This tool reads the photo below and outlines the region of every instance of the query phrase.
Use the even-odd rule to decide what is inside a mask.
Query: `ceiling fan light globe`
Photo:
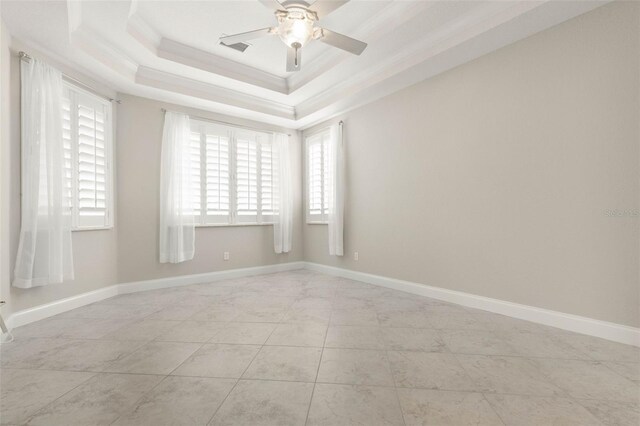
[[[312,38],[314,22],[304,10],[293,10],[287,12],[286,16],[280,16],[278,19],[279,23],[277,31],[281,39],[287,46],[292,47],[294,43],[298,43],[302,47]]]

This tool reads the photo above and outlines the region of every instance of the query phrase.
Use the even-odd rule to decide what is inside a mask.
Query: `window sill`
[[[109,230],[110,230],[114,229],[114,225],[109,225],[111,226],[91,227],[74,228],[70,231],[75,232],[96,231]]]
[[[275,223],[272,222],[268,223],[246,223],[224,224],[196,224],[195,227],[198,228],[209,228],[232,227],[255,226],[266,226],[275,225],[273,224]]]
[[[320,221],[307,221],[306,224],[309,225],[328,225],[328,222]]]

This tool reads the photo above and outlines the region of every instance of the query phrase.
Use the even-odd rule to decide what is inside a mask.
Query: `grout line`
[[[223,400],[216,409],[215,411],[208,421],[207,425],[211,423],[213,419],[219,410],[224,404],[228,398],[233,392],[237,386],[241,379],[259,354],[265,344],[262,344],[251,360],[240,375],[233,386],[227,394]],[[269,339],[277,327],[274,328],[269,335],[265,340],[265,343]]]
[[[324,355],[324,350],[325,348],[332,316],[333,314],[333,303],[332,303],[329,316],[329,320],[326,326],[324,338],[320,357],[312,390],[311,396],[309,402],[305,419],[305,426],[307,425],[311,407],[313,400],[317,383],[320,368],[322,364],[322,360]],[[334,298],[337,291],[334,287]]]
[[[507,426],[507,424],[498,411],[491,403],[487,398],[483,391],[479,394],[483,396],[482,397],[487,403],[491,409],[496,415],[501,422],[502,422],[504,426]]]
[[[80,383],[76,386],[51,401],[27,416],[27,420],[31,421],[30,420],[40,412],[44,410],[55,402],[81,386],[91,380],[95,377],[102,373],[94,373],[84,381]],[[26,421],[22,422],[23,423],[28,423]],[[54,369],[49,371],[55,371]]]

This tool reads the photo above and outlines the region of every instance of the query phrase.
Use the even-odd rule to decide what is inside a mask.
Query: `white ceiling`
[[[316,41],[302,48],[302,71],[288,74],[285,70],[286,47],[277,36],[258,39],[243,53],[218,45],[221,34],[232,34],[275,25],[275,19],[272,12],[256,0],[216,1],[20,1],[2,0],[0,12],[13,37],[23,44],[46,53],[118,91],[252,119],[292,128],[304,128],[410,85],[602,5],[608,1],[524,1],[510,0],[488,1],[376,1],[352,0],[321,21],[321,26],[365,41],[370,45],[361,56],[354,56]]]

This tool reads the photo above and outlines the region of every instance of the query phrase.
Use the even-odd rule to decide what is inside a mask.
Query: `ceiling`
[[[218,37],[276,25],[274,14],[257,0],[213,1],[20,1],[2,0],[0,11],[12,37],[25,45],[44,52],[118,91],[293,128],[305,128],[396,91],[600,6],[609,1],[520,1],[514,0],[476,1],[376,1],[352,0],[320,21],[321,26],[364,41],[369,45],[360,57],[314,41],[302,49],[302,71],[288,74],[285,69],[286,46],[275,36],[258,39],[243,53],[218,44]]]

